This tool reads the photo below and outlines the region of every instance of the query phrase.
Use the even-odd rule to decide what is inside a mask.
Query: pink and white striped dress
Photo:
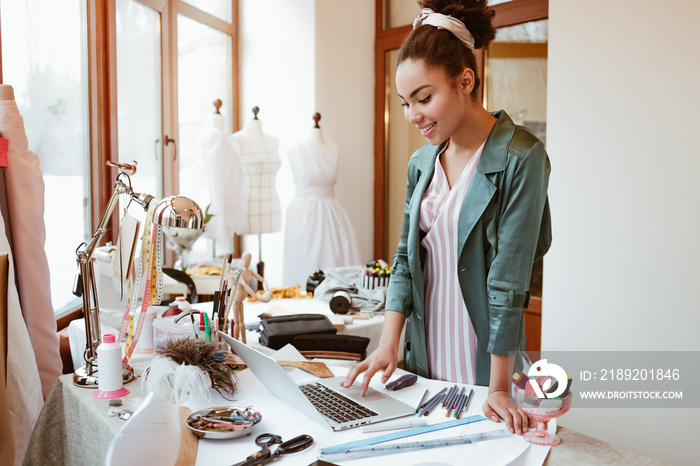
[[[431,378],[459,383],[474,384],[476,372],[476,336],[461,291],[458,279],[458,236],[459,216],[465,194],[473,176],[484,146],[483,143],[472,157],[450,190],[440,159],[448,145],[441,151],[436,160],[434,173],[430,183],[423,196],[420,211],[420,228],[425,234],[421,244],[427,251],[424,270],[425,321],[429,368]]]

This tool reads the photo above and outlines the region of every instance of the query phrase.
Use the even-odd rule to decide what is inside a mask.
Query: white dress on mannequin
[[[281,208],[276,186],[276,176],[281,166],[278,139],[263,132],[261,120],[254,119],[248,122],[243,129],[230,136],[232,150],[238,155],[246,180],[248,190],[245,201],[247,206],[247,220],[242,231],[236,232],[240,234],[256,234],[273,232],[281,230]]]
[[[300,285],[304,288],[308,277],[317,268],[321,269],[360,264],[361,260],[354,230],[345,211],[334,195],[334,186],[337,180],[339,152],[337,147],[325,141],[321,129],[312,129],[310,136],[289,148],[288,153],[296,190],[295,195],[287,209],[286,216],[283,273],[283,281],[286,286]]]
[[[239,157],[232,151],[229,135],[224,129],[225,120],[222,114],[213,114],[203,123],[200,133],[200,147],[203,167],[205,167],[204,180],[208,188],[210,197],[210,212],[213,216],[207,226],[205,236],[216,239],[217,247],[226,250],[230,250],[234,233],[240,233],[247,227],[246,197],[247,189],[246,182]]]

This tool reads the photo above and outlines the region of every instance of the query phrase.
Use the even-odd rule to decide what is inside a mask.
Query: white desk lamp
[[[97,228],[89,242],[81,244],[76,252],[79,269],[73,292],[77,296],[82,296],[85,319],[86,345],[85,356],[86,366],[76,369],[73,378],[74,385],[89,388],[98,388],[97,348],[101,342],[99,307],[95,284],[93,252],[106,232],[108,222],[118,202],[119,195],[126,194],[146,210],[154,197],[150,195],[136,192],[119,178],[124,177],[129,179],[129,175],[135,173],[137,165],[108,163],[108,165],[115,166],[119,169],[113,192]],[[153,223],[166,227],[187,230],[201,230],[203,223],[202,209],[193,201],[184,196],[169,196],[158,202],[153,215]],[[133,369],[123,364],[123,383],[130,382],[134,378]]]

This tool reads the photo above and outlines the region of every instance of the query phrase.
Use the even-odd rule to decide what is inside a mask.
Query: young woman
[[[382,383],[386,383],[396,368],[401,331],[406,322],[404,369],[435,379],[489,386],[489,395],[483,407],[485,415],[497,423],[501,417],[512,432],[520,434],[530,426],[526,413],[508,406],[509,382],[508,351],[525,350],[524,308],[529,300],[528,290],[533,262],[543,256],[552,241],[547,192],[550,164],[542,143],[526,128],[515,125],[505,112],[487,113],[477,96],[479,81],[473,49],[487,46],[495,36],[486,0],[419,0],[422,10],[398,54],[396,84],[406,117],[429,142],[414,153],[409,162],[403,228],[394,263],[386,301],[385,322],[378,349],[351,369],[342,385],[350,386],[363,371],[363,394],[375,373],[383,370]]]

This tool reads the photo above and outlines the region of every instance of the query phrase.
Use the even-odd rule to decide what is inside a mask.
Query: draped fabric
[[[345,211],[334,195],[334,188],[338,174],[338,159],[335,147],[314,139],[308,139],[298,143],[289,150],[290,167],[295,181],[295,195],[287,209],[285,220],[285,237],[283,271],[283,282],[289,286],[298,284],[305,286],[308,277],[316,268],[323,269],[362,264],[354,229]]]
[[[459,217],[463,202],[470,202],[465,196],[483,148],[483,144],[472,157],[451,189],[440,162],[445,150],[439,154],[432,179],[422,199],[420,214],[420,226],[425,235],[421,243],[426,248],[425,271],[425,306],[426,336],[430,376],[435,379],[461,383],[474,384],[476,376],[476,335],[459,284],[457,264],[458,260],[458,239]]]
[[[0,318],[6,319],[7,357],[0,379],[3,383],[0,392],[0,419],[0,454],[3,464],[14,465],[22,464],[32,431],[43,405],[42,384],[37,367],[37,362],[23,314],[16,285],[15,268],[26,273],[30,267],[15,267],[13,254],[8,239],[4,215],[0,214],[0,254],[5,257],[0,263],[6,270],[7,285],[6,306],[6,316],[0,314]],[[21,118],[13,101],[0,101],[0,137],[10,139],[9,166],[17,160],[17,149],[25,139],[15,137],[20,133],[24,135]],[[12,187],[16,188],[17,180],[13,179],[13,183],[6,183],[9,202],[16,201],[18,193]],[[14,242],[19,244],[19,250],[26,252],[26,238],[15,235]],[[52,338],[56,338],[55,321],[49,299],[50,322],[54,325]],[[31,220],[36,220],[34,209],[29,208],[27,214]],[[55,369],[60,372],[62,366],[59,358]],[[26,182],[31,186],[36,186],[36,179]],[[56,339],[56,357],[58,355],[58,344]],[[10,176],[6,169],[6,181]],[[43,215],[39,222],[43,227]],[[16,211],[17,202],[12,202]],[[18,169],[12,175],[17,176]],[[43,197],[41,205],[43,214]],[[0,355],[4,355],[4,347]],[[47,376],[47,384],[51,375]],[[33,199],[29,196],[27,202]],[[43,189],[39,192],[43,195]]]
[[[9,140],[8,153],[8,166],[6,170],[6,182],[17,284],[22,312],[32,344],[41,382],[43,397],[47,396],[53,384],[62,371],[55,317],[51,301],[49,267],[44,248],[46,235],[44,223],[44,184],[37,154],[29,150],[23,121],[15,101],[0,101],[0,135]]]
[[[209,213],[214,215],[206,225],[205,236],[216,239],[217,246],[225,250],[230,248],[234,233],[242,233],[246,227],[247,211],[245,196],[247,189],[246,182],[240,161],[232,149],[224,127],[225,119],[221,114],[214,114],[203,123],[200,135],[200,148],[204,170],[204,181],[209,191],[210,203]]]

